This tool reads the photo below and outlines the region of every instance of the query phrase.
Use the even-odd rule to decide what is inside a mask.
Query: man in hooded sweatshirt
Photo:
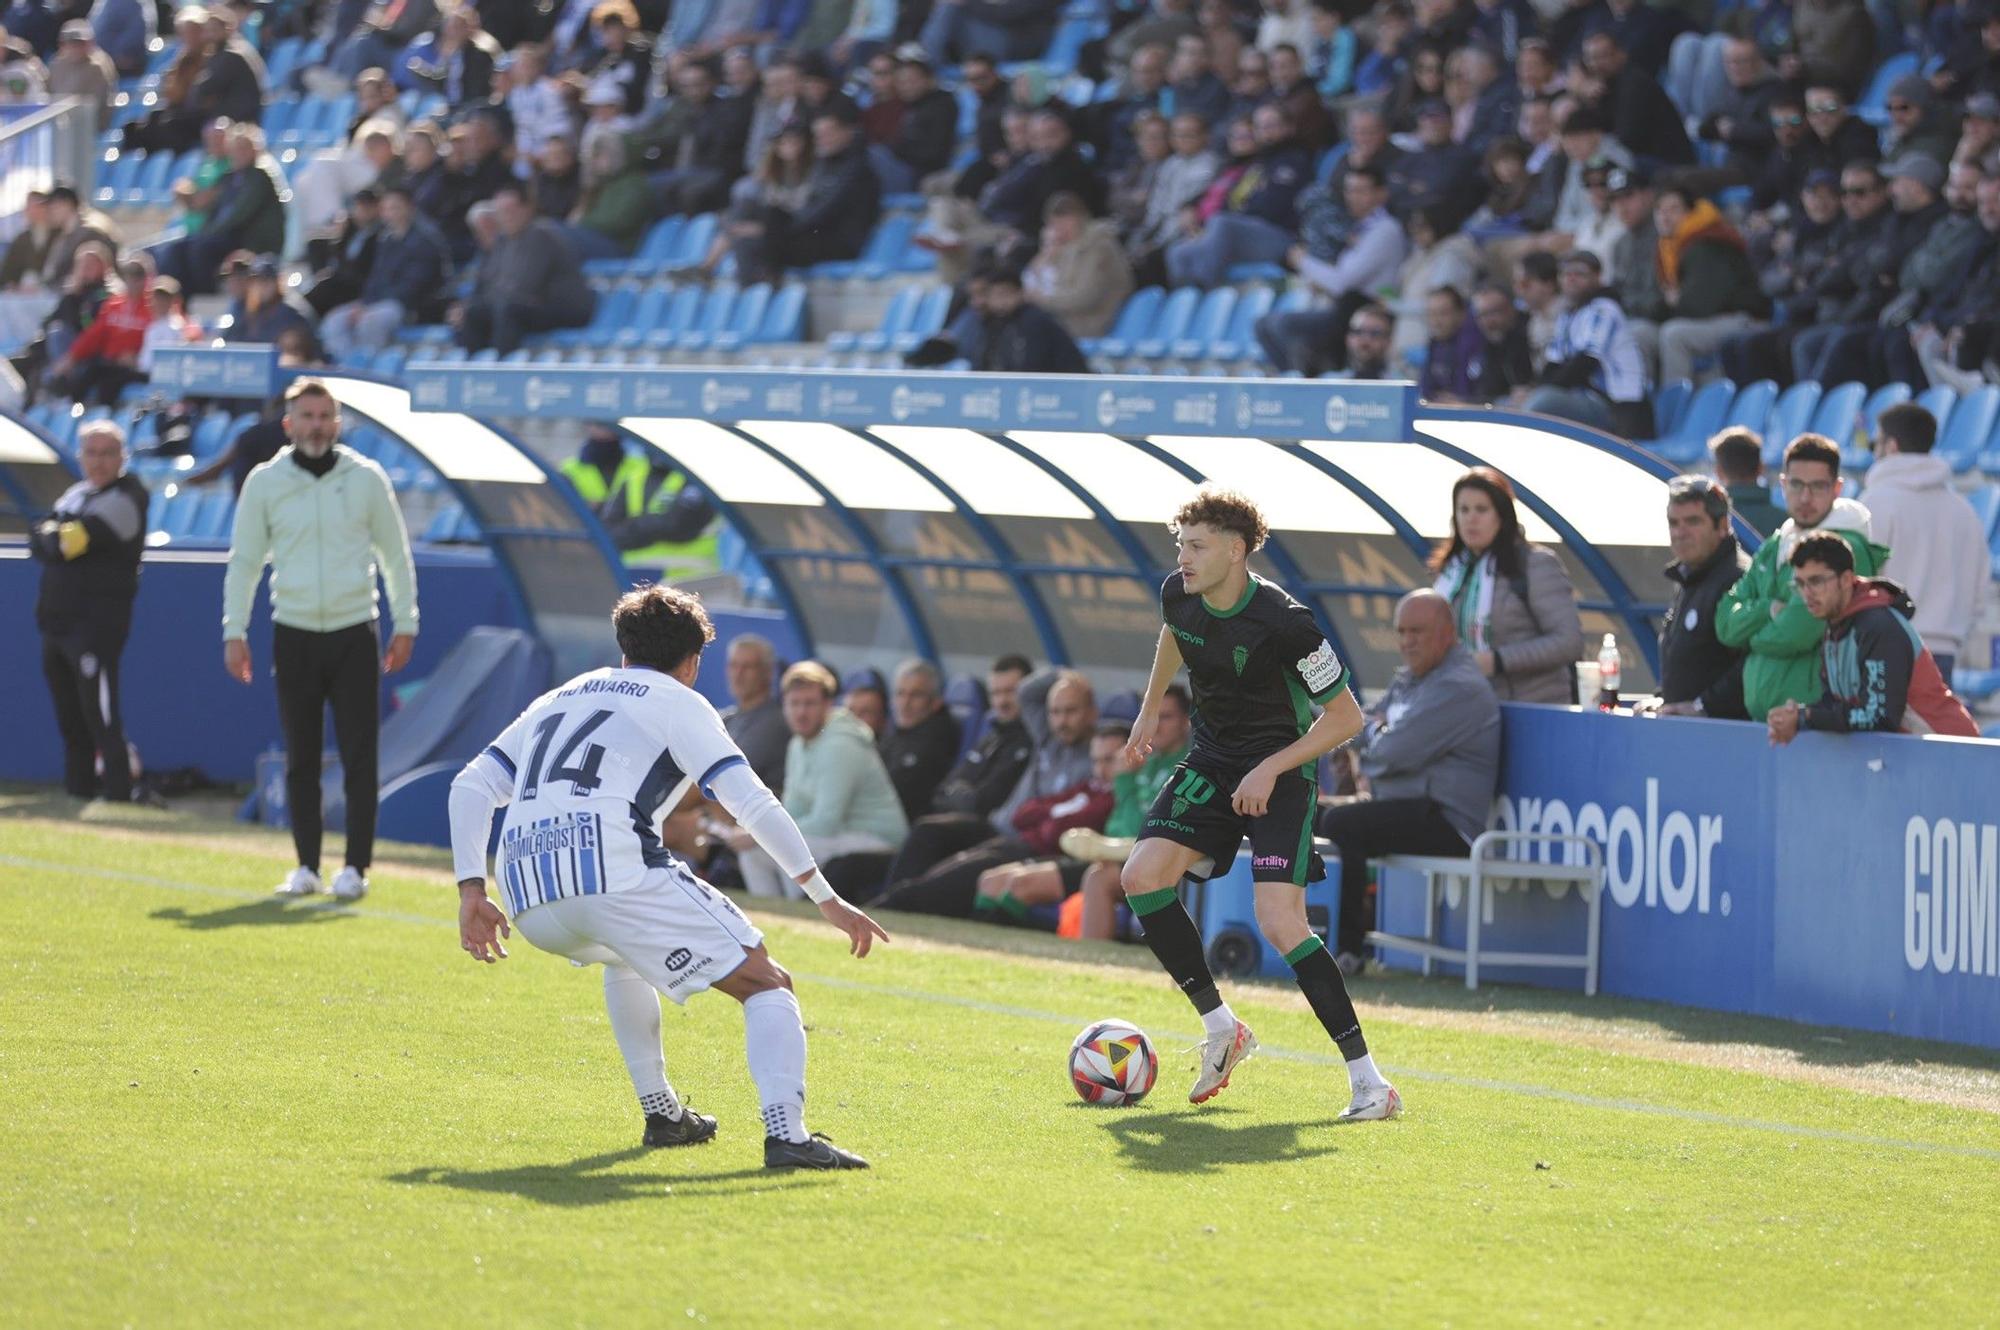
[[[1825,695],[1810,705],[1793,702],[1774,708],[1766,719],[1773,744],[1787,744],[1801,731],[1934,733],[1976,738],[1978,729],[1962,703],[1952,693],[1910,620],[1915,609],[1901,587],[1889,580],[1857,576],[1851,548],[1834,533],[1818,532],[1802,539],[1788,561],[1802,603],[1827,629],[1821,657]]]
[[[1758,549],[1748,572],[1723,596],[1716,612],[1715,636],[1723,646],[1748,651],[1743,673],[1744,707],[1751,720],[1767,718],[1773,710],[1791,703],[1812,704],[1823,692],[1818,653],[1826,627],[1798,598],[1789,561],[1800,540],[1817,529],[1834,532],[1852,547],[1854,567],[1863,577],[1878,574],[1889,551],[1871,542],[1868,509],[1840,496],[1839,448],[1825,436],[1802,433],[1787,447],[1781,481],[1790,519]]]
[[[1660,325],[1658,383],[1693,377],[1696,360],[1716,352],[1726,339],[1753,331],[1770,312],[1741,234],[1711,202],[1683,184],[1669,184],[1660,189],[1653,215],[1659,239],[1657,271],[1667,314]]]
[[[816,662],[807,661],[792,665],[782,677],[780,689],[786,721],[792,733],[786,753],[783,802],[818,863],[827,866],[841,858],[858,854],[889,855],[901,846],[908,833],[907,819],[871,732],[853,713],[834,704],[839,684],[830,669]],[[740,833],[740,842],[734,842],[745,884],[754,897],[803,896],[804,892],[747,833]]]
[[[1989,553],[1982,525],[1967,499],[1953,488],[1951,464],[1931,453],[1938,430],[1936,418],[1922,406],[1905,402],[1885,410],[1879,420],[1865,498],[1871,518],[1871,534],[1892,551],[1881,573],[1907,589],[1915,603],[1914,621],[1918,632],[1947,682],[1974,622],[1989,575]]]

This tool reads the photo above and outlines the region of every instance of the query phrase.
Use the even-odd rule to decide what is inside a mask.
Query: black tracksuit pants
[[[43,666],[64,748],[64,789],[79,798],[101,797],[118,802],[130,801],[132,787],[119,698],[119,660],[124,643],[123,633],[114,638],[94,638],[87,634],[45,633],[43,639]],[[104,770],[101,784],[94,767],[101,753]]]
[[[1338,847],[1341,869],[1341,898],[1335,952],[1366,956],[1365,934],[1376,924],[1374,902],[1368,893],[1368,870],[1370,858],[1396,853],[1463,857],[1470,850],[1467,840],[1447,821],[1439,804],[1427,797],[1391,799],[1369,799],[1331,806],[1321,813],[1316,831]]]
[[[332,705],[335,740],[343,766],[346,803],[346,864],[365,871],[371,863],[377,807],[377,767],[379,732],[380,649],[373,621],[326,633],[274,624],[273,655],[281,723],[287,744],[287,796],[298,863],[318,870],[322,837],[321,781],[325,707]]]

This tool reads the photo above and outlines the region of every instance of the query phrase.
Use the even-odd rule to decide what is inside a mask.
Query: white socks
[[[612,1029],[644,1112],[679,1119],[683,1110],[667,1079],[661,1040],[661,1013],[658,994],[649,983],[626,965],[608,964],[604,966],[604,1000]]]
[[[1387,1083],[1375,1065],[1371,1054],[1364,1054],[1360,1057],[1347,1061],[1346,1065],[1350,1079],[1351,1091],[1358,1093],[1363,1090],[1378,1087]]]
[[[1233,1034],[1237,1019],[1229,1006],[1226,1002],[1201,1016],[1207,1038],[1224,1038]]]
[[[785,987],[755,993],[743,1003],[748,1068],[759,1092],[767,1135],[800,1144],[808,1139],[803,1120],[807,1047],[801,1011],[794,993]]]

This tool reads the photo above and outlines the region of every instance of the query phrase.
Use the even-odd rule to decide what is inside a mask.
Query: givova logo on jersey
[[[1573,810],[1563,799],[1503,795],[1496,798],[1490,824],[1494,828],[1591,839],[1604,848],[1607,894],[1619,907],[1663,908],[1673,914],[1731,914],[1730,892],[1713,888],[1715,854],[1724,837],[1724,815],[1662,806],[1659,779],[1648,777],[1642,805],[1585,803]],[[1523,851],[1537,860],[1575,865],[1584,861],[1585,848],[1575,842]]]
[[[1905,825],[1904,842],[1903,941],[1905,962],[1914,973],[1933,967],[1938,973],[2000,977],[2000,826],[1912,816]]]

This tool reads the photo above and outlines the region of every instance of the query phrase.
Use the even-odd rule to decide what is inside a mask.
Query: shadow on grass
[[[702,1148],[657,1150],[636,1147],[594,1155],[563,1163],[537,1164],[494,1170],[463,1170],[441,1167],[419,1168],[388,1176],[387,1181],[416,1186],[443,1186],[469,1192],[510,1194],[551,1206],[576,1207],[669,1197],[682,1190],[702,1195],[757,1192],[796,1185],[800,1179],[824,1180],[824,1175],[778,1172],[759,1166],[691,1172],[618,1172],[616,1166],[652,1156],[668,1167],[690,1161],[691,1152]]]
[[[284,926],[316,924],[335,919],[361,917],[345,907],[332,902],[296,904],[276,897],[210,911],[195,912],[179,907],[166,907],[153,911],[149,917],[158,921],[173,923],[190,930],[207,931],[243,926]]]
[[[1239,1110],[1209,1108],[1161,1111],[1137,1114],[1118,1109],[1103,1109],[1079,1103],[1076,1111],[1108,1114],[1101,1126],[1116,1140],[1127,1163],[1144,1172],[1176,1174],[1214,1174],[1231,1165],[1298,1161],[1338,1153],[1338,1146],[1305,1144],[1299,1138],[1302,1129],[1330,1125],[1330,1121],[1262,1122],[1239,1126],[1231,1125],[1228,1118]]]

